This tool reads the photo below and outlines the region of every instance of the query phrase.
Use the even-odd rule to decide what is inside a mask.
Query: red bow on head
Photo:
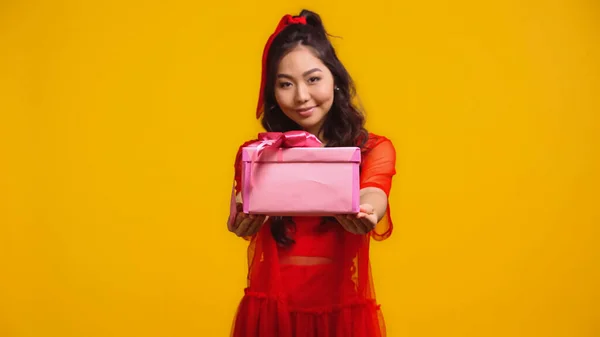
[[[262,62],[262,70],[261,83],[260,87],[258,105],[257,103],[256,118],[259,119],[264,109],[264,99],[263,95],[266,79],[267,64],[266,66],[268,53],[271,45],[275,37],[284,29],[288,26],[294,24],[301,24],[306,25],[306,17],[294,17],[288,14],[282,17],[275,31],[269,38],[265,46],[263,51]]]

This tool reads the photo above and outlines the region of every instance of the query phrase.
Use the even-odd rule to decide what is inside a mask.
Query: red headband
[[[265,46],[263,51],[262,64],[262,72],[261,81],[258,104],[257,103],[256,118],[259,119],[264,109],[264,99],[263,95],[266,79],[267,64],[266,66],[268,53],[271,45],[275,37],[285,28],[290,25],[295,24],[301,24],[306,25],[306,17],[294,17],[288,14],[282,17],[275,31],[269,38]]]

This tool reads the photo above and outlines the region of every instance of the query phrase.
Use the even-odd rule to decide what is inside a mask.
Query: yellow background
[[[260,131],[253,117],[258,90],[262,46],[282,15],[307,7],[320,13],[334,39],[335,46],[357,83],[371,131],[391,137],[399,153],[392,202],[396,231],[390,240],[372,245],[374,278],[391,337],[460,336],[520,336],[569,337],[600,336],[600,252],[598,239],[600,216],[600,102],[600,7],[596,1],[352,1],[261,1],[167,1],[4,1],[0,2],[0,337],[187,336],[226,336],[245,281],[245,242],[226,231],[233,158],[238,145]]]

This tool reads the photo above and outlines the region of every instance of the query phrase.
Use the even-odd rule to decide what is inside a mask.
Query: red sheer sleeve
[[[242,148],[256,141],[257,140],[251,140],[244,143],[239,147],[235,158],[234,167],[235,170],[234,177],[235,194],[237,195],[241,190],[242,184],[241,186],[242,172]]]
[[[233,222],[238,211],[236,203],[236,198],[237,194],[241,192],[242,184],[242,148],[257,140],[252,140],[244,143],[239,147],[235,158],[234,165],[234,180],[231,195],[230,216],[228,222],[229,226],[232,226]],[[247,240],[251,240],[251,237],[242,237]]]
[[[365,145],[365,149],[361,165],[361,171],[360,184],[361,188],[374,187],[382,189],[389,198],[392,185],[392,179],[395,174],[396,152],[392,142],[387,138],[370,134],[369,139]],[[376,240],[383,240],[387,238],[391,235],[393,228],[390,206],[388,202],[386,214],[377,225],[375,229],[372,233],[372,237]]]
[[[242,147],[244,146],[240,146],[236,155],[234,165],[234,182],[235,194],[237,195],[241,190],[241,182],[242,176],[241,172],[242,168],[241,155]]]

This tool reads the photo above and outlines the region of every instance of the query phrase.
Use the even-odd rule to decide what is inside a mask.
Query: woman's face
[[[275,86],[275,96],[277,103],[285,115],[299,125],[305,130],[316,135],[323,123],[333,103],[334,97],[334,82],[332,74],[322,61],[308,48],[304,46],[298,46],[283,57],[280,62],[277,70]]]

